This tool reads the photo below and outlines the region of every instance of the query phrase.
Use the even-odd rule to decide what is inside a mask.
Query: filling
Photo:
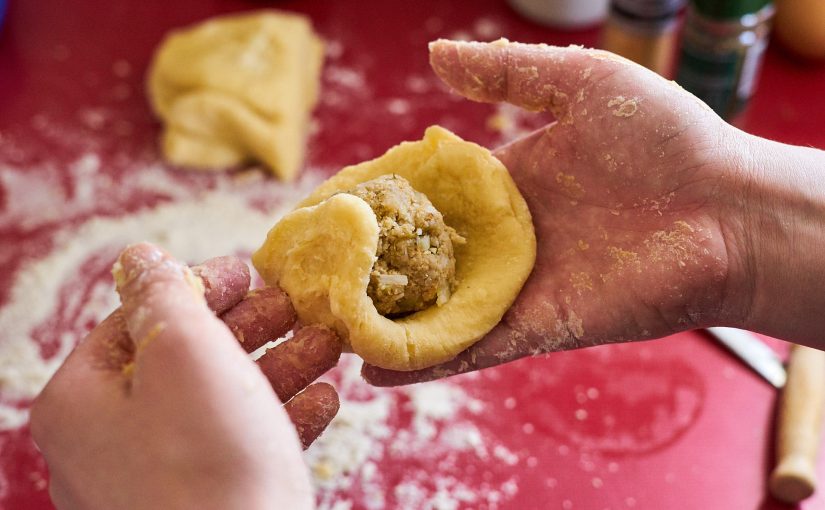
[[[360,198],[369,204],[376,216],[380,230],[376,262],[373,266],[367,291],[379,314],[396,317],[422,310],[434,304],[439,305],[446,303],[456,286],[454,244],[462,244],[466,241],[452,228],[445,224],[442,214],[436,209],[425,195],[415,190],[406,179],[391,173],[360,184],[345,192]]]

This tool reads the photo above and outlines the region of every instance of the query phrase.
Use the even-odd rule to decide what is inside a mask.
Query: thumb
[[[577,46],[563,47],[515,43],[503,39],[490,43],[438,40],[430,43],[430,64],[436,74],[448,85],[458,93],[472,100],[483,102],[507,102],[531,111],[551,111],[560,122],[570,117],[570,106],[581,100],[582,91],[623,69],[635,69],[639,67],[628,60],[603,50],[585,49]]]
[[[165,251],[150,244],[144,243],[128,247],[122,252],[113,268],[117,290],[120,295],[127,330],[135,346],[135,359],[132,371],[135,384],[142,373],[144,379],[161,379],[157,382],[181,376],[181,371],[208,352],[217,357],[236,356],[242,361],[246,358],[229,331],[207,306],[202,282],[187,266],[175,260]]]

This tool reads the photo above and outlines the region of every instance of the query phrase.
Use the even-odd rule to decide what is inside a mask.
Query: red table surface
[[[120,0],[12,0],[0,38],[0,173],[30,166],[35,177],[45,161],[52,163],[68,188],[73,182],[67,167],[94,144],[102,169],[118,183],[136,171],[129,161],[155,159],[158,129],[143,96],[143,76],[154,47],[168,29],[224,12],[273,7],[308,13],[320,34],[333,43],[338,77],[325,72],[324,87],[331,94],[349,68],[364,76],[364,86],[351,87],[340,101],[322,100],[314,115],[320,128],[310,141],[308,166],[327,172],[375,156],[402,140],[419,139],[425,127],[439,122],[469,140],[493,147],[503,136],[486,125],[495,107],[458,100],[437,84],[428,69],[426,42],[438,37],[507,38],[524,42],[598,45],[598,31],[559,32],[526,22],[499,0],[456,2],[430,0],[413,2],[308,0],[275,2],[231,0],[124,1]],[[485,405],[482,412],[469,417],[486,436],[499,438],[520,461],[487,463],[481,473],[469,458],[450,468],[459,479],[492,481],[513,480],[512,489],[498,500],[461,504],[459,508],[765,509],[782,507],[766,496],[765,479],[772,465],[774,390],[698,331],[646,343],[602,347],[518,362],[484,372],[480,378],[464,378],[457,382]],[[825,147],[825,68],[796,62],[774,46],[769,47],[758,90],[749,109],[736,123],[746,131],[789,143]],[[0,221],[0,304],[7,304],[12,283],[23,264],[50,250],[56,230],[98,216],[115,216],[174,199],[161,193],[144,193],[98,203],[33,228]],[[0,433],[0,509],[51,509],[45,488],[45,467],[25,429]],[[391,491],[393,480],[426,461],[413,456],[380,465],[386,485],[386,507],[402,507]],[[226,177],[167,169],[170,177],[193,189],[208,189]],[[15,200],[0,182],[0,215],[7,215]],[[84,113],[96,107],[109,112],[92,127]],[[45,324],[47,338],[69,327],[59,320]],[[825,508],[825,496],[817,494],[800,508]],[[579,393],[594,387],[602,396],[583,404]],[[354,486],[352,508],[364,507]],[[787,351],[784,343],[768,339],[781,352]],[[825,458],[819,464],[819,475],[825,477]],[[61,137],[47,127],[61,125]]]

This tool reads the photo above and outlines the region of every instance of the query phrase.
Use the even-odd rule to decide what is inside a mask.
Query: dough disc
[[[307,199],[271,229],[264,244],[252,257],[253,264],[268,285],[279,285],[289,294],[302,322],[323,324],[333,327],[366,362],[386,369],[410,371],[446,362],[480,339],[498,323],[517,296],[535,263],[536,243],[530,212],[506,169],[487,149],[463,140],[441,127],[428,128],[422,141],[402,143],[375,160],[347,167],[318,187]],[[378,314],[366,291],[376,252],[379,230],[375,215],[367,203],[353,195],[338,193],[366,181],[392,172],[406,178],[417,191],[423,192],[443,215],[446,223],[467,239],[465,244],[455,246],[457,287],[447,302],[398,319],[390,319]]]
[[[171,32],[157,49],[148,72],[148,94],[153,110],[163,122],[162,149],[167,160],[174,164],[203,169],[219,169],[252,161],[262,162],[282,180],[293,180],[302,165],[310,113],[318,97],[319,76],[323,58],[323,45],[305,16],[274,10],[265,10],[220,16]]]

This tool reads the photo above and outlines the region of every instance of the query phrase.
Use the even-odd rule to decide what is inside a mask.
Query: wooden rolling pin
[[[819,446],[825,398],[825,352],[802,346],[794,345],[791,350],[788,365],[788,377],[782,395],[779,409],[777,429],[777,464],[770,478],[769,487],[771,494],[776,498],[784,502],[795,503],[807,498],[813,493],[816,487],[816,459]]]

